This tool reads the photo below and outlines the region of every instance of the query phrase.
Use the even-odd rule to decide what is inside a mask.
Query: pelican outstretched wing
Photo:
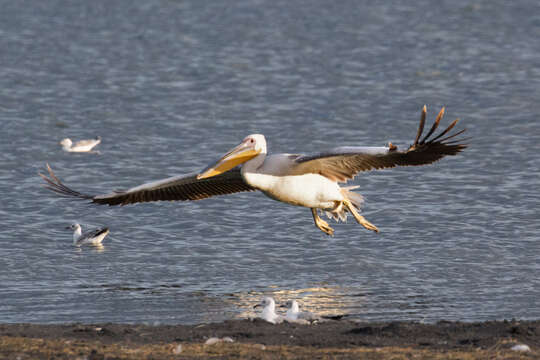
[[[107,194],[94,196],[81,193],[70,188],[63,184],[56,176],[48,164],[47,165],[49,176],[39,174],[46,182],[45,187],[60,194],[65,196],[91,200],[92,202],[100,204],[117,205],[124,205],[133,203],[157,201],[175,201],[198,200],[214,196],[246,191],[254,191],[256,189],[245,183],[240,174],[240,168],[236,168],[217,176],[205,179],[197,180],[197,173],[172,177],[157,181],[148,183],[122,191],[114,191]]]
[[[444,108],[442,108],[428,133],[422,139],[426,116],[426,109],[424,105],[416,138],[414,142],[407,150],[399,151],[396,146],[390,143],[385,147],[339,147],[323,153],[299,156],[294,160],[294,164],[291,169],[292,175],[299,175],[309,173],[318,173],[334,181],[344,182],[352,178],[360,172],[375,169],[389,168],[397,166],[404,166],[425,165],[436,161],[448,155],[455,155],[465,149],[468,145],[461,143],[464,139],[450,140],[463,133],[466,129],[447,135],[457,123],[458,119],[454,120],[447,128],[435,137],[430,138],[437,128],[444,114]]]

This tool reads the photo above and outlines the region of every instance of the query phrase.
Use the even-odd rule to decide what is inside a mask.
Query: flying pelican
[[[459,142],[463,140],[449,140],[463,133],[466,129],[447,135],[459,120],[454,120],[446,129],[436,136],[430,138],[437,128],[444,113],[443,107],[428,133],[421,140],[426,118],[426,106],[422,110],[419,127],[413,145],[401,152],[391,143],[383,147],[339,147],[328,151],[310,155],[282,154],[267,155],[266,138],[260,134],[249,135],[237,146],[228,152],[214,164],[209,166],[200,172],[183,175],[143,184],[124,191],[116,191],[101,195],[87,195],[71,189],[65,185],[57,178],[48,164],[49,177],[39,174],[47,183],[46,187],[62,195],[77,198],[88,199],[97,204],[124,205],[133,203],[169,200],[198,200],[214,196],[246,191],[260,190],[270,198],[290,204],[310,208],[316,227],[328,235],[333,235],[334,231],[327,222],[320,218],[318,210],[338,221],[345,221],[349,211],[356,221],[367,229],[378,232],[378,228],[358,213],[364,198],[351,190],[359,186],[340,187],[339,182],[346,182],[362,171],[400,166],[429,164],[438,160],[447,155],[456,155],[468,146]]]
[[[101,141],[101,137],[97,136],[95,139],[81,140],[73,143],[71,139],[67,138],[63,139],[60,143],[64,151],[69,152],[91,152],[94,147],[98,145]]]

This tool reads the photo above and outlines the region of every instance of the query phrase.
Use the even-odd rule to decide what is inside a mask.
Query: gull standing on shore
[[[312,322],[320,320],[320,317],[310,312],[301,312],[299,309],[299,303],[295,300],[290,300],[286,302],[287,309],[285,320],[292,321],[304,320],[305,321]]]
[[[254,306],[254,308],[261,306],[264,307],[259,317],[266,321],[267,321],[273,324],[277,324],[283,322],[284,319],[282,315],[280,315],[275,312],[275,300],[271,297],[264,297],[260,303]]]
[[[92,149],[96,146],[101,142],[101,137],[97,136],[95,139],[81,140],[73,143],[71,139],[67,138],[63,139],[60,143],[62,146],[64,151],[69,152],[92,152]]]
[[[81,246],[87,244],[97,246],[102,246],[102,242],[104,238],[108,235],[109,231],[109,227],[100,228],[82,233],[82,229],[79,223],[75,223],[70,226],[66,228],[69,229],[74,230],[73,237],[73,244],[77,246]]]

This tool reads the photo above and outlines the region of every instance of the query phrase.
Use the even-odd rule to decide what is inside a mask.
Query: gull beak
[[[262,307],[262,304],[259,303],[254,306],[253,307],[254,309],[260,307]]]
[[[261,150],[256,150],[254,144],[248,140],[241,143],[226,154],[219,160],[215,164],[211,165],[204,169],[201,173],[197,175],[197,179],[203,179],[215,176],[225,172],[237,166],[250,160],[259,154]]]

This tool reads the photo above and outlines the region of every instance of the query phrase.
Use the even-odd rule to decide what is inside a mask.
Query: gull
[[[326,234],[332,236],[335,230],[320,217],[318,213],[325,213],[337,221],[345,221],[349,212],[358,223],[369,230],[379,233],[379,229],[360,214],[360,208],[363,201],[361,194],[351,191],[359,186],[340,186],[340,184],[351,180],[360,172],[399,166],[412,166],[430,164],[446,156],[457,155],[468,146],[462,143],[463,139],[454,139],[466,130],[449,133],[457,123],[457,118],[444,130],[438,134],[434,134],[444,114],[444,107],[439,113],[427,134],[422,136],[426,118],[426,109],[424,105],[414,143],[404,150],[398,150],[397,146],[391,143],[386,146],[373,147],[341,146],[329,150],[307,155],[280,153],[267,155],[267,147],[266,138],[261,134],[252,134],[214,163],[199,172],[172,177],[147,183],[124,190],[95,195],[81,193],[65,185],[57,178],[47,163],[49,177],[39,174],[46,182],[46,187],[64,196],[89,200],[96,204],[118,205],[156,201],[175,201],[198,200],[218,195],[258,190],[274,200],[310,209],[316,227]],[[253,207],[262,206],[253,201]],[[337,137],[338,142],[344,141]]]
[[[259,317],[273,324],[281,323],[284,319],[282,315],[276,314],[275,309],[275,300],[271,297],[263,297],[262,302],[254,306],[254,308],[258,307],[263,306],[263,309]]]
[[[298,302],[295,300],[288,300],[285,305],[287,309],[285,320],[291,321],[304,320],[308,322],[312,322],[317,321],[321,319],[320,317],[310,312],[300,312]]]
[[[79,246],[88,244],[89,245],[100,246],[104,238],[108,235],[109,231],[109,227],[100,228],[82,233],[82,229],[79,223],[75,223],[65,229],[69,229],[74,230],[73,239],[73,245]]]
[[[92,149],[96,146],[101,142],[101,137],[97,136],[95,139],[81,140],[73,143],[71,139],[67,138],[63,139],[60,143],[62,146],[64,151],[71,152],[92,152]]]

